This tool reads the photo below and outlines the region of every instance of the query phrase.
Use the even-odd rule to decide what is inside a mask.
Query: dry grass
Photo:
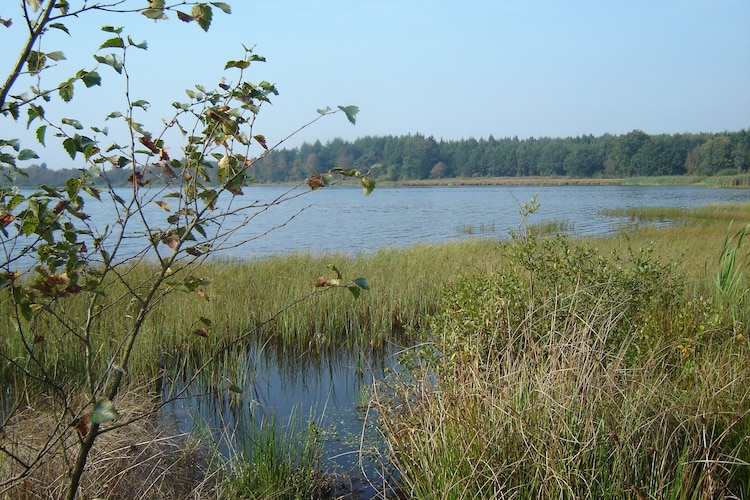
[[[209,498],[214,495],[221,471],[219,462],[210,440],[181,433],[169,425],[169,419],[161,417],[156,411],[149,417],[133,421],[125,426],[106,432],[99,437],[91,453],[79,494],[82,499],[106,498],[112,500]],[[5,428],[2,443],[3,448],[25,463],[34,465],[28,469],[4,454],[0,460],[0,475],[3,479],[0,489],[0,498],[9,500],[56,499],[64,496],[68,483],[68,472],[79,445],[78,432],[71,427],[64,433],[63,442],[49,443],[44,440],[52,426],[69,426],[70,418],[61,419],[44,409],[41,402],[36,405],[27,407],[17,412]],[[151,398],[132,392],[119,401],[120,415],[114,426],[155,409]],[[46,447],[51,451],[42,460],[34,464],[38,452]]]

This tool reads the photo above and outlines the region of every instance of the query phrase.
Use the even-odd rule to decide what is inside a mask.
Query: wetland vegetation
[[[637,498],[741,498],[750,492],[750,374],[748,336],[748,251],[741,223],[750,219],[750,205],[708,206],[678,212],[652,209],[628,211],[629,217],[684,219],[671,227],[625,230],[616,237],[573,239],[531,225],[510,241],[477,240],[379,251],[361,256],[295,254],[256,261],[204,263],[192,274],[212,276],[197,307],[192,293],[173,294],[155,308],[136,347],[127,378],[126,398],[138,406],[154,404],[155,384],[166,368],[173,376],[202,363],[214,352],[204,346],[258,343],[283,356],[322,355],[331,350],[373,350],[394,342],[401,346],[401,369],[373,385],[367,403],[379,416],[377,424],[387,445],[379,459],[395,469],[398,481],[389,494],[412,498],[490,498],[528,498],[564,494],[577,498],[630,497]],[[198,433],[175,440],[159,422],[147,419],[141,423],[143,442],[116,436],[102,442],[93,460],[91,481],[83,488],[95,495],[134,480],[144,457],[155,464],[152,487],[167,497],[189,490],[206,497],[228,490],[247,498],[266,498],[274,488],[279,498],[300,498],[299,491],[343,494],[310,451],[326,433],[313,424],[290,423],[291,440],[268,430],[229,462]],[[23,457],[23,448],[35,443],[35,431],[43,422],[47,388],[6,365],[2,374],[7,406],[9,393],[23,394],[22,410],[4,424],[4,445]],[[85,385],[78,350],[45,323],[36,324],[39,354],[66,384]],[[370,290],[357,298],[313,285],[332,260],[349,275],[368,276]],[[38,467],[29,480],[5,490],[5,496],[28,497],[44,483],[50,496],[59,490],[63,465]],[[210,316],[212,320],[207,336],[185,334],[199,328],[191,318]],[[109,309],[101,322],[116,324],[128,311],[126,305]],[[219,365],[238,367],[243,349],[229,349]],[[15,359],[25,348],[4,340],[3,359]],[[153,271],[145,263],[128,271],[134,284]],[[0,464],[3,478],[13,477],[14,463],[6,458]],[[214,390],[228,392],[217,363]],[[186,480],[169,486],[174,468],[180,468]],[[64,461],[67,442],[60,442],[57,460]],[[9,314],[2,315],[3,330],[13,329]],[[270,460],[276,465],[252,466],[251,460]],[[289,476],[307,484],[290,487]]]

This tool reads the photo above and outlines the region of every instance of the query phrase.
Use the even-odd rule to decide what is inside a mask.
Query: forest
[[[750,131],[690,134],[650,135],[640,130],[634,130],[622,135],[583,136],[564,138],[474,138],[446,141],[419,134],[400,136],[366,136],[350,142],[338,138],[324,144],[318,141],[293,148],[272,150],[256,160],[253,166],[253,179],[260,183],[278,183],[299,182],[313,174],[335,167],[360,169],[379,181],[393,182],[429,179],[492,177],[557,176],[576,178],[620,178],[650,176],[694,175],[705,176],[747,173],[750,169]],[[23,187],[63,184],[74,169],[58,169],[42,164],[23,169],[28,177],[15,179],[14,184]],[[125,184],[132,172],[126,168],[108,170],[106,177],[113,185]]]

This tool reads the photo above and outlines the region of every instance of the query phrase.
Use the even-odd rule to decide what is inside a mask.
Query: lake
[[[603,209],[649,206],[689,207],[706,204],[750,201],[750,190],[684,187],[620,186],[466,186],[460,187],[378,187],[366,198],[359,188],[335,187],[310,192],[300,189],[292,192],[289,200],[269,209],[251,209],[231,220],[238,223],[242,217],[253,217],[247,225],[227,239],[226,243],[232,246],[246,240],[252,240],[241,246],[216,255],[231,259],[254,258],[297,251],[317,253],[338,252],[353,254],[372,252],[382,247],[403,247],[421,243],[434,243],[477,236],[504,238],[523,221],[519,209],[536,195],[540,210],[526,221],[532,224],[554,220],[565,221],[573,235],[605,235],[615,233],[630,222],[628,218],[601,215]],[[288,188],[276,186],[251,186],[246,189],[242,202],[269,203],[288,192]],[[111,207],[91,200],[87,206],[104,223],[111,223],[118,219]],[[146,210],[148,219],[158,224],[169,215],[155,203],[149,203]],[[125,242],[125,251],[135,253],[143,248],[143,238],[134,238]],[[163,200],[173,205],[175,201],[156,196],[155,201]],[[227,206],[228,199],[221,199],[219,205]],[[126,197],[129,190],[122,190],[120,195]]]

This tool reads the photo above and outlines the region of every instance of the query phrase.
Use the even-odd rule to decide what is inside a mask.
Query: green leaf
[[[35,74],[39,73],[44,67],[46,62],[46,56],[44,53],[37,51],[30,51],[26,59],[27,66],[30,73]]]
[[[97,62],[111,66],[116,72],[122,74],[123,62],[121,58],[114,54],[108,54],[110,55],[104,56],[93,55]]]
[[[46,125],[41,125],[43,126],[38,127],[36,131],[36,137],[39,143],[44,146],[45,145],[45,141]]]
[[[360,180],[365,196],[369,196],[375,188],[376,182],[375,180],[367,177],[362,177]]]
[[[358,298],[359,298],[360,292],[360,288],[352,285],[347,287],[350,292],[351,292],[355,299]]]
[[[100,190],[94,187],[87,185],[84,184],[82,187],[84,191],[96,199],[100,201],[101,201],[100,192]]]
[[[133,108],[134,107],[139,107],[145,110],[149,109],[150,104],[148,101],[144,100],[137,100],[132,103]]]
[[[68,125],[78,130],[82,130],[83,126],[78,120],[66,118],[62,118],[61,121],[62,124]]]
[[[35,232],[39,223],[39,218],[35,215],[27,212],[23,219],[21,231],[24,236],[29,236]]]
[[[218,8],[227,14],[231,14],[231,9],[230,5],[223,2],[211,2],[211,6],[212,5]]]
[[[28,128],[33,120],[37,118],[44,118],[44,108],[35,104],[31,103],[27,111],[28,116],[27,127]]]
[[[67,28],[66,26],[61,23],[52,23],[48,26],[51,28],[58,29],[64,32],[69,35],[70,35],[70,33]]]
[[[246,60],[231,60],[226,62],[224,69],[228,69],[233,67],[241,69],[244,69],[250,66],[250,62]]]
[[[66,60],[66,58],[63,53],[64,52],[58,51],[53,51],[55,52],[50,52],[46,54],[47,58],[48,58],[55,61]]]
[[[87,88],[94,86],[101,86],[101,76],[95,71],[88,72],[84,72],[79,76]]]
[[[336,278],[339,280],[341,280],[342,276],[340,272],[336,266],[332,264],[328,265],[327,267],[330,269],[336,274]]]
[[[203,4],[197,4],[192,7],[191,14],[196,21],[199,25],[204,31],[208,31],[212,18],[212,10],[209,5]]]
[[[121,37],[114,37],[107,40],[100,45],[99,49],[114,47],[117,48],[124,48],[124,43]]]
[[[196,92],[190,89],[185,89],[186,94],[192,99],[194,99],[198,100],[202,98],[202,94],[198,92]]]
[[[73,99],[74,89],[72,80],[69,80],[60,84],[58,91],[60,96],[65,102],[69,102]]]
[[[17,159],[22,161],[25,160],[39,158],[39,156],[33,151],[29,149],[23,149],[18,153],[17,158]]]
[[[55,8],[60,9],[61,12],[63,16],[67,15],[69,11],[69,4],[67,0],[57,0],[55,4]]]
[[[147,50],[148,46],[147,41],[143,41],[139,43],[135,43],[129,35],[128,37],[128,41],[129,45],[143,50]]]
[[[317,109],[317,111],[319,114],[324,115],[328,114],[331,110],[330,106],[325,108]]]
[[[71,138],[66,138],[63,142],[63,146],[64,148],[71,158],[71,159],[75,159],[75,157],[77,153],[77,149],[75,141]]]
[[[93,411],[89,416],[89,421],[95,424],[99,424],[111,421],[118,417],[118,413],[113,403],[109,399],[99,400],[95,406]]]
[[[141,12],[143,15],[150,19],[157,20],[163,20],[168,19],[163,9],[150,8],[152,9],[146,9]]]
[[[228,389],[229,389],[229,391],[236,393],[242,393],[243,391],[239,386],[235,384],[231,384]]]
[[[25,2],[31,9],[34,12],[38,11],[40,6],[41,2],[40,0],[25,0]]]
[[[358,107],[354,105],[348,106],[338,106],[338,108],[344,112],[347,118],[352,124],[356,124],[356,116],[359,111]]]
[[[119,34],[122,32],[123,28],[121,27],[116,28],[112,26],[106,25],[101,28],[101,31]]]
[[[364,290],[369,290],[369,286],[368,281],[366,278],[361,277],[353,280],[354,283],[360,288]]]

